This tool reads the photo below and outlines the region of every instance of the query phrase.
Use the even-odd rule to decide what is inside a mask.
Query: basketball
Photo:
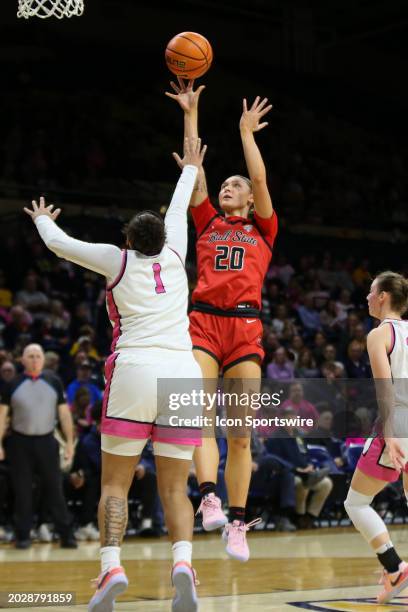
[[[184,32],[177,35],[170,40],[166,48],[165,55],[166,62],[171,72],[180,77],[190,79],[195,79],[205,74],[210,67],[213,59],[213,54],[211,45],[205,37],[197,33],[191,32]]]

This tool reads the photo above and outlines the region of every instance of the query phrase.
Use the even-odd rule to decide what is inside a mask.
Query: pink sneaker
[[[263,521],[260,517],[247,524],[236,520],[226,525],[223,532],[222,537],[227,542],[226,551],[230,557],[243,562],[248,561],[250,555],[245,533],[253,526]]]
[[[202,513],[202,523],[204,530],[211,531],[220,528],[227,524],[228,520],[221,508],[221,501],[213,492],[203,497],[200,505],[196,513],[197,514]]]
[[[399,568],[399,572],[392,581],[389,573],[385,569],[379,583],[383,585],[384,588],[377,597],[377,601],[380,605],[388,602],[395,597],[408,586],[408,564],[405,562],[401,562]]]
[[[88,605],[88,612],[112,612],[114,609],[115,598],[126,590],[128,584],[128,580],[122,567],[116,567],[101,575],[97,579],[92,581],[92,582],[96,583],[97,588],[95,593]]]
[[[172,583],[175,588],[176,592],[172,602],[172,612],[196,612],[198,609],[198,602],[197,598],[196,587],[199,583],[196,577],[196,573],[189,563],[184,561],[180,561],[173,566],[171,575]]]

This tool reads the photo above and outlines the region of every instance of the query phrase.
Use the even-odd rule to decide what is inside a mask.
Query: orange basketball
[[[213,59],[213,54],[211,46],[207,39],[203,36],[197,33],[191,32],[184,32],[177,35],[170,40],[166,48],[165,55],[166,62],[171,72],[178,76],[188,79],[194,79],[199,77],[206,73],[210,67]]]

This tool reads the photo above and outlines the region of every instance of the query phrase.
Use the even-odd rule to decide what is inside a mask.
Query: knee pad
[[[385,524],[381,518],[371,506],[374,496],[366,496],[350,488],[344,504],[345,509],[350,519],[357,530],[361,533],[368,543],[372,541],[377,536],[387,531]]]

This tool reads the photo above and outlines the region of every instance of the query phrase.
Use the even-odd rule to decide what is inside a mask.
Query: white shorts
[[[101,431],[106,452],[127,455],[137,454],[141,452],[129,452],[130,445],[116,443],[117,452],[113,450],[113,441],[108,441],[106,437],[124,438],[130,441],[139,441],[132,447],[139,451],[149,438],[154,442],[166,445],[187,446],[193,447],[201,445],[201,428],[191,426],[181,427],[169,426],[170,418],[174,413],[169,408],[169,389],[184,391],[201,388],[203,374],[191,351],[174,351],[162,349],[132,350],[128,349],[112,354],[107,360],[105,366],[106,383],[103,402]],[[182,410],[190,416],[197,416],[202,408],[190,405]],[[161,455],[166,456],[166,448],[162,448]]]

